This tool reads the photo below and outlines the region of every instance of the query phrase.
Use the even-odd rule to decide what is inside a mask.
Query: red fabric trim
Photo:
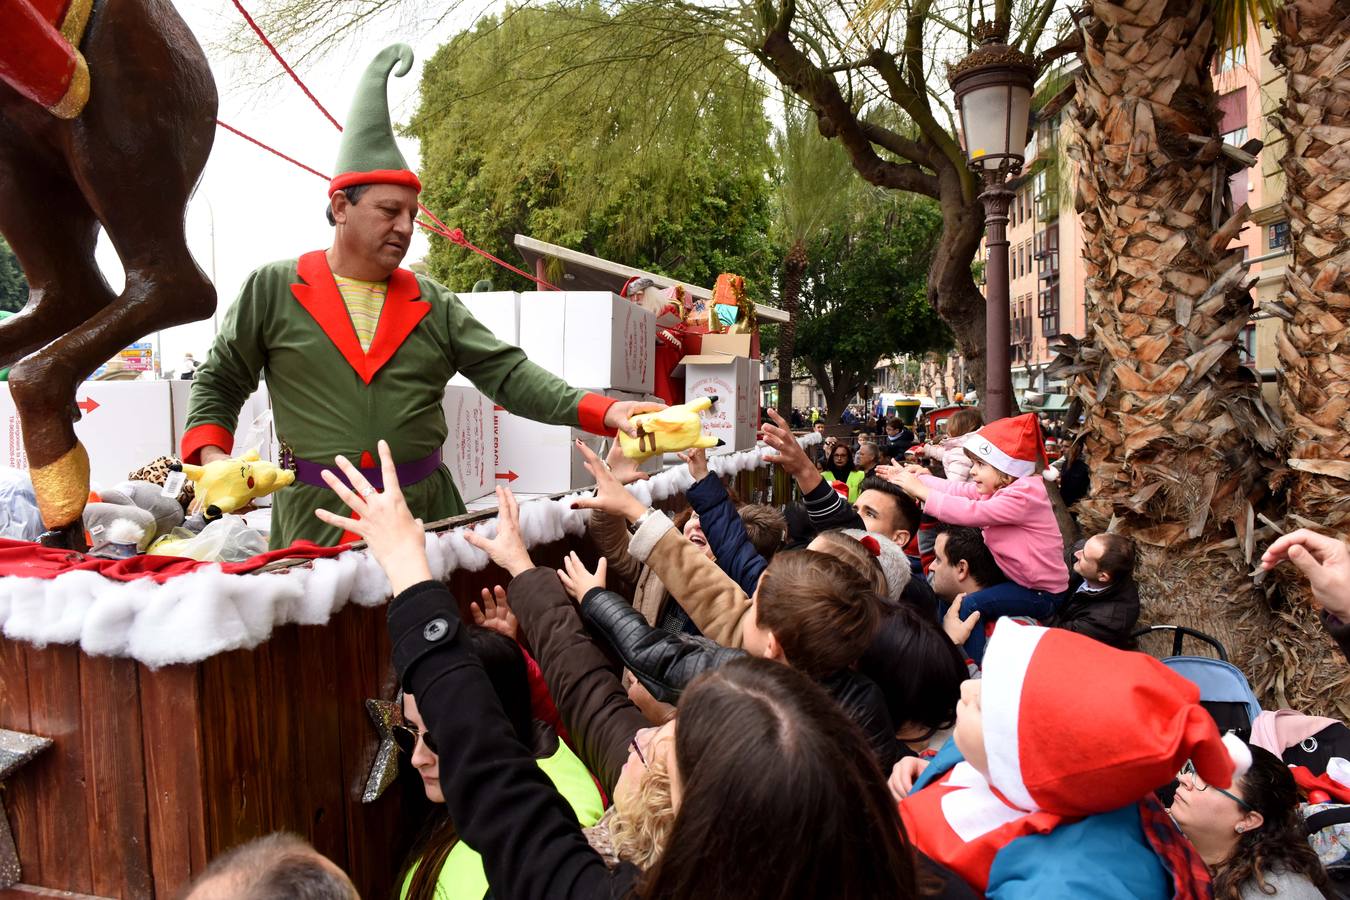
[[[419,300],[420,287],[413,272],[398,268],[390,277],[385,301],[369,352],[362,351],[360,343],[327,261],[325,251],[319,250],[302,255],[297,264],[297,273],[303,282],[290,285],[292,293],[329,338],[355,372],[368,384],[393,355],[411,332],[432,309],[429,302]]]
[[[329,197],[339,190],[349,186],[363,184],[393,184],[411,187],[420,193],[422,187],[421,182],[415,174],[408,170],[371,170],[373,171],[344,173],[333,177],[329,185]]]
[[[330,557],[349,549],[342,546],[324,547],[305,541],[298,541],[289,547],[264,553],[241,562],[219,564],[169,556],[145,555],[119,560],[109,560],[90,557],[29,542],[0,539],[0,576],[52,578],[69,571],[90,571],[116,581],[131,581],[142,578],[150,578],[159,583],[210,565],[219,565],[227,574],[243,574],[260,568],[275,560],[292,558],[313,559]]]
[[[24,0],[17,3],[10,2],[0,3],[0,33],[5,36],[0,48],[0,80],[8,84],[23,96],[43,107],[50,107],[60,101],[70,84],[76,68],[76,51],[60,32],[58,14],[64,18],[64,3],[57,9],[43,3],[37,8]]]
[[[233,449],[233,434],[221,425],[213,423],[205,423],[194,427],[185,432],[180,443],[181,458],[184,463],[201,465],[201,450],[207,446],[217,446],[229,454]]]
[[[607,428],[605,424],[605,417],[612,405],[617,402],[615,399],[589,392],[583,396],[578,406],[578,424],[581,429],[593,434],[605,436],[612,436],[616,433],[614,429]]]

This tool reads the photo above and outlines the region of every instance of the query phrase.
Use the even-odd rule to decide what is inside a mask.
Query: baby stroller
[[[1137,630],[1131,637],[1136,640],[1160,632],[1173,632],[1172,655],[1161,659],[1162,663],[1200,688],[1201,704],[1213,717],[1221,733],[1232,731],[1245,741],[1251,737],[1252,723],[1261,711],[1259,702],[1242,672],[1228,661],[1227,651],[1217,639],[1200,631],[1176,625],[1157,625]],[[1188,637],[1206,643],[1216,651],[1218,658],[1182,655],[1183,641]]]

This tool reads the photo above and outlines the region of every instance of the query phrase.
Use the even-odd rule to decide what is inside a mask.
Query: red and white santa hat
[[[1004,619],[997,624],[984,656],[980,704],[990,785],[1014,805],[1025,810],[1043,810],[1066,816],[1084,816],[1110,811],[1135,802],[1172,780],[1189,758],[1205,782],[1226,789],[1251,766],[1250,750],[1235,736],[1221,737],[1212,718],[1199,703],[1199,687],[1145,654],[1118,650],[1067,630],[1021,625]]]
[[[846,501],[849,499],[850,488],[846,482],[837,480],[830,483],[831,488],[837,493]]]
[[[1034,474],[1039,464],[1043,464],[1046,458],[1041,429],[1037,415],[1028,413],[1015,417],[999,419],[984,426],[970,436],[963,446],[966,451],[1001,472],[1014,477],[1022,477]]]

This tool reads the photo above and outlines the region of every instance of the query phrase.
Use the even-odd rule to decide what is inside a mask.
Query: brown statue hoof
[[[82,520],[63,527],[46,531],[39,536],[38,543],[44,546],[59,549],[69,550],[83,553],[87,552],[89,548],[85,541]]]

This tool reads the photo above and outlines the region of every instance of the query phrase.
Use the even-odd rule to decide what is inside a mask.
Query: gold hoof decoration
[[[60,25],[60,30],[62,34],[72,46],[77,49],[82,40],[90,16],[93,0],[70,0],[70,3]]]
[[[87,502],[90,482],[90,467],[89,458],[83,445],[78,440],[73,447],[53,463],[37,468],[31,468],[30,473],[40,514],[46,527],[53,530],[65,527],[80,518]]]
[[[48,109],[52,114],[59,118],[68,120],[76,118],[82,111],[88,101],[90,93],[90,76],[86,62],[82,54],[76,49],[75,54],[76,68],[72,74],[69,86],[60,100]]]

